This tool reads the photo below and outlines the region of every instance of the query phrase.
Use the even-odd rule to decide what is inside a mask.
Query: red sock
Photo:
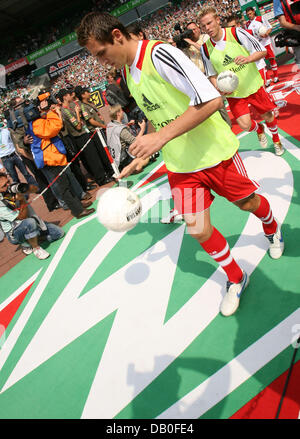
[[[256,121],[255,120],[251,120],[251,126],[249,130],[249,132],[256,131],[258,135],[259,134],[260,134],[264,132],[264,129],[262,125]]]
[[[208,240],[201,244],[202,248],[221,266],[226,273],[230,282],[239,283],[243,277],[243,273],[241,269],[232,257],[228,243],[224,237],[217,229],[213,228],[213,232],[211,236]]]
[[[276,233],[277,227],[277,223],[273,216],[273,214],[269,203],[267,199],[261,195],[257,194],[260,198],[261,200],[259,208],[254,212],[252,213],[256,216],[262,221],[263,228],[264,232],[266,235],[270,235]]]
[[[278,129],[277,120],[274,116],[274,120],[271,122],[266,122],[266,125],[270,131],[272,136],[273,142],[280,142],[280,139],[278,133]]]
[[[269,59],[271,67],[273,72],[273,76],[274,78],[278,77],[278,67],[275,59],[273,58],[271,58]]]

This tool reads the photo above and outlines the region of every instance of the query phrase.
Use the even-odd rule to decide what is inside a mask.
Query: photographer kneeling
[[[51,223],[45,222],[35,214],[34,210],[27,203],[26,195],[37,192],[37,187],[24,183],[14,184],[10,185],[8,177],[4,172],[0,172],[0,223],[3,230],[10,243],[17,245],[21,245],[23,253],[27,255],[33,253],[39,259],[46,259],[51,255],[39,245],[38,236],[45,236],[48,241],[52,242],[64,236],[64,231],[59,227]]]
[[[128,149],[133,141],[144,134],[146,126],[146,122],[145,120],[138,122],[140,130],[136,137],[130,131],[127,125],[122,123],[124,112],[121,105],[115,105],[111,107],[110,114],[111,121],[107,125],[106,133],[107,137],[107,144],[110,152],[119,170],[120,171],[134,161],[134,169],[136,173],[141,171],[149,162],[149,158],[145,159],[135,158],[129,154]]]

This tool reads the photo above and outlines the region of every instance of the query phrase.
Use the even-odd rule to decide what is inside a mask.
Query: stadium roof
[[[76,5],[77,7],[80,1],[68,0],[0,0],[0,13],[1,31],[11,33],[22,28],[25,30],[38,21],[41,22],[45,19],[48,20],[53,14],[57,14],[60,10],[64,12],[67,10],[74,11]],[[92,2],[88,0],[83,3],[85,9]]]

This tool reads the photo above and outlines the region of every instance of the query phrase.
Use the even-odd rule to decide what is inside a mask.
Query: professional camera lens
[[[26,183],[15,183],[11,185],[10,185],[8,189],[10,193],[14,194],[21,193],[26,193],[29,189],[29,185]]]

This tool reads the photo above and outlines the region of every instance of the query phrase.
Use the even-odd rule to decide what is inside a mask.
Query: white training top
[[[220,96],[218,91],[201,71],[181,50],[167,43],[163,43],[154,47],[152,54],[152,60],[155,68],[161,77],[166,81],[185,94],[190,97],[190,107],[202,103],[207,102]],[[141,70],[137,68],[137,64],[140,54],[142,43],[140,40],[135,58],[130,68],[130,72],[135,82],[139,83],[141,74]]]
[[[269,36],[265,38],[262,38],[259,34],[259,29],[262,25],[266,27],[267,29],[271,29],[272,27],[269,22],[265,16],[256,16],[252,21],[248,21],[247,24],[247,28],[253,32],[253,34],[264,47],[267,45],[271,44],[271,40]]]
[[[263,51],[265,50],[258,40],[245,30],[237,26],[236,30],[236,34],[241,44],[250,54],[250,55],[256,52]],[[201,47],[201,52],[205,69],[205,73],[208,77],[211,76],[218,75],[214,68],[211,62],[207,57],[204,51],[203,47]],[[223,34],[221,39],[217,42],[212,40],[215,45],[216,49],[224,50],[226,44],[225,35],[225,29],[222,29]],[[255,62],[256,65],[259,71],[260,70],[265,67],[265,63],[263,58]]]

